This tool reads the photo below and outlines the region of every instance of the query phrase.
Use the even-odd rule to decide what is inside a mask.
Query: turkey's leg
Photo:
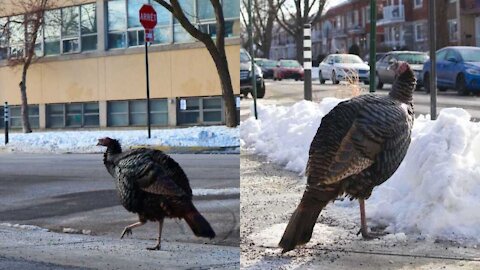
[[[149,248],[146,249],[150,250],[160,250],[161,248],[161,240],[163,224],[164,218],[161,218],[159,221],[159,232],[157,244],[156,246]]]
[[[365,200],[363,199],[359,199],[360,210],[361,224],[361,228],[357,235],[361,233],[363,238],[366,240],[370,240],[378,237],[381,236],[385,235],[385,233],[380,233],[368,232],[368,228],[366,220],[365,207]]]
[[[125,228],[122,233],[120,238],[122,239],[125,235],[125,234],[129,235],[132,234],[132,230],[133,228],[141,226],[145,224],[147,222],[139,220],[140,221],[127,226]]]

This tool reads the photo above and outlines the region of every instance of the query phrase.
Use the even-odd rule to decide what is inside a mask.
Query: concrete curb
[[[173,154],[207,154],[211,153],[228,154],[240,154],[240,146],[218,147],[212,147],[190,146],[173,146],[151,145],[135,145],[128,148],[132,149],[145,148],[149,148],[162,151],[166,153]]]

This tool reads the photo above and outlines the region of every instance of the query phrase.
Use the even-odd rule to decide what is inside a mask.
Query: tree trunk
[[[233,92],[233,88],[232,84],[226,56],[224,51],[220,52],[215,48],[211,48],[207,47],[214,61],[221,83],[222,90],[222,94],[224,98],[225,110],[225,121],[227,127],[237,127],[237,118],[235,98]]]
[[[28,66],[24,65],[22,75],[22,80],[19,85],[21,94],[21,106],[22,124],[22,128],[24,133],[31,133],[32,131],[29,121],[28,106],[27,96],[26,89],[26,82]]]

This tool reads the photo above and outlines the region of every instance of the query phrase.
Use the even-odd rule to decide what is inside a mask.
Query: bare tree
[[[221,81],[222,93],[225,102],[226,114],[226,125],[229,127],[237,127],[237,121],[236,106],[233,92],[233,88],[226,55],[225,50],[225,23],[222,5],[220,4],[220,0],[210,0],[216,17],[216,36],[214,41],[210,35],[201,31],[192,24],[186,16],[184,11],[178,1],[179,0],[171,0],[168,2],[164,0],[154,0],[170,12],[190,35],[203,43],[209,52],[215,64],[220,81]]]
[[[268,58],[270,54],[271,45],[272,41],[272,32],[275,21],[280,8],[284,4],[286,0],[252,0],[252,8],[254,12],[254,18],[252,21],[253,40],[256,48],[256,51],[260,51],[260,55]],[[244,26],[248,25],[248,10],[245,8],[241,10],[241,14],[242,20]],[[242,0],[243,8],[248,6],[248,0]],[[249,40],[245,38],[244,43],[248,44]]]
[[[24,133],[30,133],[32,132],[29,120],[28,110],[27,87],[27,79],[28,69],[35,60],[39,58],[35,53],[38,37],[42,27],[44,19],[44,13],[51,3],[47,0],[21,0],[12,2],[11,6],[16,10],[20,11],[20,15],[10,17],[5,26],[2,35],[7,35],[9,42],[9,47],[8,64],[10,67],[21,66],[22,73],[19,85],[21,96],[21,104],[22,128]]]
[[[303,64],[303,26],[307,23],[313,23],[319,19],[323,11],[325,5],[328,0],[293,0],[293,6],[291,5],[291,1],[287,1],[282,4],[277,15],[277,20],[281,27],[289,34],[294,37],[296,46],[296,57],[299,62]],[[283,0],[276,0],[279,2]]]

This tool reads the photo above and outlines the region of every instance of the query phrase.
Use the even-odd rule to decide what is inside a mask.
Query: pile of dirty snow
[[[367,201],[369,216],[376,223],[388,226],[387,230],[393,233],[422,234],[441,239],[464,240],[480,242],[480,178],[480,123],[471,122],[469,113],[460,108],[448,108],[441,111],[437,120],[433,121],[422,115],[416,119],[413,127],[411,144],[404,160],[394,175],[386,182],[374,190],[372,197]],[[317,130],[323,116],[342,100],[333,98],[326,98],[319,104],[306,101],[299,102],[290,107],[259,106],[259,121],[251,117],[241,124],[241,142],[242,148],[267,157],[270,161],[282,165],[287,169],[303,174],[308,158],[310,143]]]
[[[206,127],[198,127],[152,130],[151,135],[151,139],[147,139],[147,130],[113,130],[91,131],[62,131],[34,132],[29,134],[17,133],[11,133],[8,146],[0,145],[0,151],[31,152],[46,152],[63,153],[67,152],[78,153],[85,153],[104,152],[103,148],[96,145],[99,138],[108,137],[118,139],[124,148],[132,146],[149,145],[175,147],[239,147],[239,141],[238,128],[228,128],[224,126],[210,126]]]

